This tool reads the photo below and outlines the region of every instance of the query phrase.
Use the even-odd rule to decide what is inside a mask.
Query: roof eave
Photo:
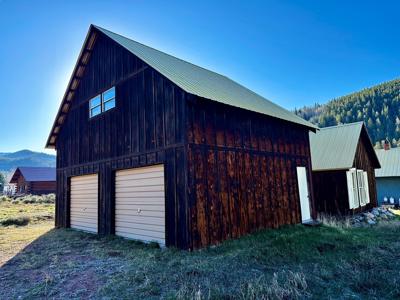
[[[72,84],[76,78],[76,73],[80,65],[81,60],[83,55],[86,50],[89,39],[91,37],[94,30],[97,30],[93,24],[91,24],[86,35],[85,40],[81,49],[77,60],[72,73],[70,79],[63,97],[58,110],[56,117],[49,135],[46,143],[45,148],[50,149],[56,149],[56,139],[59,132],[55,133],[55,129],[59,126],[61,126],[63,122],[60,123],[59,120],[60,116],[67,113],[69,109],[68,107],[67,112],[63,112],[63,108],[67,98],[68,94],[72,93],[73,94],[76,89],[71,89]],[[94,44],[95,36],[93,39],[92,45]],[[72,102],[73,95],[69,101]],[[79,85],[79,81],[77,84]]]

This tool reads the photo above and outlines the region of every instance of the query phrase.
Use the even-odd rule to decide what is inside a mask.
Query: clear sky
[[[399,1],[284,1],[150,1],[80,1],[0,0],[0,96],[0,152],[28,149],[42,151],[76,60],[89,26],[93,23],[194,63],[226,75],[280,105],[290,109],[328,100],[385,81],[400,77],[400,48]]]

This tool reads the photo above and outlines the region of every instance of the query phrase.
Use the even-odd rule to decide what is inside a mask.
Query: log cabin
[[[307,222],[316,217],[312,195],[311,160],[308,133],[317,130],[315,126],[228,78],[99,27],[91,25],[49,136],[46,146],[57,150],[56,228],[69,227],[103,235],[112,234],[127,238],[158,242],[163,246],[190,249],[216,244],[224,240],[239,237],[262,228],[275,228],[282,225]]]
[[[56,189],[56,168],[48,167],[18,167],[13,174],[10,180],[9,184],[15,185],[15,194],[27,194],[40,195],[44,194],[55,193]]]
[[[377,206],[377,195],[376,188],[375,169],[380,168],[380,164],[367,131],[366,127],[363,122],[352,123],[323,128],[315,133],[310,133],[310,140],[312,163],[312,172],[314,193],[316,209],[318,213],[333,215],[343,215],[361,212]]]

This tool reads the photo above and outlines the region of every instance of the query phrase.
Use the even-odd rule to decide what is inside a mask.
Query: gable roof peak
[[[130,39],[96,25],[91,25],[79,58],[78,62],[81,60],[83,52],[87,51],[90,56],[90,51],[93,47],[96,34],[103,34],[130,52],[186,92],[193,95],[243,109],[263,114],[289,122],[297,124],[313,130],[318,130],[316,126],[287,110],[259,95],[227,77],[196,65]],[[64,120],[56,121],[60,118],[60,110],[52,131],[50,134],[47,146],[55,146],[56,136],[55,127],[57,123],[62,124]],[[73,73],[72,81],[67,89],[67,92],[77,79],[73,79],[75,75]],[[61,106],[65,105],[65,95]],[[73,72],[76,73],[76,66]],[[66,112],[69,109],[67,105]]]

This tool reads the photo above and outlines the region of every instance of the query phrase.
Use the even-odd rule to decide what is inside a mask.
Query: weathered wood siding
[[[377,206],[377,198],[375,172],[372,155],[367,149],[368,137],[363,129],[357,147],[353,167],[367,172],[368,176],[369,193],[370,197],[370,202],[368,205],[350,211],[349,205],[347,183],[346,170],[328,171],[323,171],[313,172],[313,183],[316,208],[318,212],[328,214],[337,214],[341,215],[361,212]]]
[[[69,202],[70,176],[99,173],[99,234],[114,234],[114,186],[116,170],[157,164],[165,164],[166,193],[167,244],[185,248],[187,235],[186,211],[180,208],[186,197],[185,175],[184,118],[184,110],[185,92],[138,59],[132,54],[103,35],[99,33],[92,54],[80,84],[74,96],[73,103],[57,140],[57,192],[56,227],[69,227]],[[97,94],[115,85],[116,89],[116,107],[89,120],[89,100]]]
[[[40,195],[43,194],[55,193],[56,191],[56,182],[54,181],[32,181],[34,182],[30,182],[30,191],[28,191],[32,194]]]
[[[298,192],[296,166],[306,166],[308,171],[310,198],[312,203],[311,175],[309,142],[307,129],[273,118],[192,96],[188,103],[187,114],[188,140],[188,177],[190,222],[190,244],[193,248],[214,244],[226,239],[235,238],[262,228],[275,228],[281,225],[301,223],[300,201]],[[315,216],[313,207],[310,212]]]
[[[325,214],[334,214],[341,215],[345,214],[349,212],[348,195],[346,172],[345,170],[338,170],[336,171],[323,171],[313,172],[313,181],[314,193],[316,208],[317,212]]]
[[[368,175],[369,194],[370,198],[370,202],[363,210],[372,208],[377,206],[377,195],[375,174],[375,170],[373,164],[372,155],[367,149],[367,144],[370,143],[369,138],[366,133],[362,131],[360,139],[358,143],[355,157],[353,167],[359,169],[366,171]]]

